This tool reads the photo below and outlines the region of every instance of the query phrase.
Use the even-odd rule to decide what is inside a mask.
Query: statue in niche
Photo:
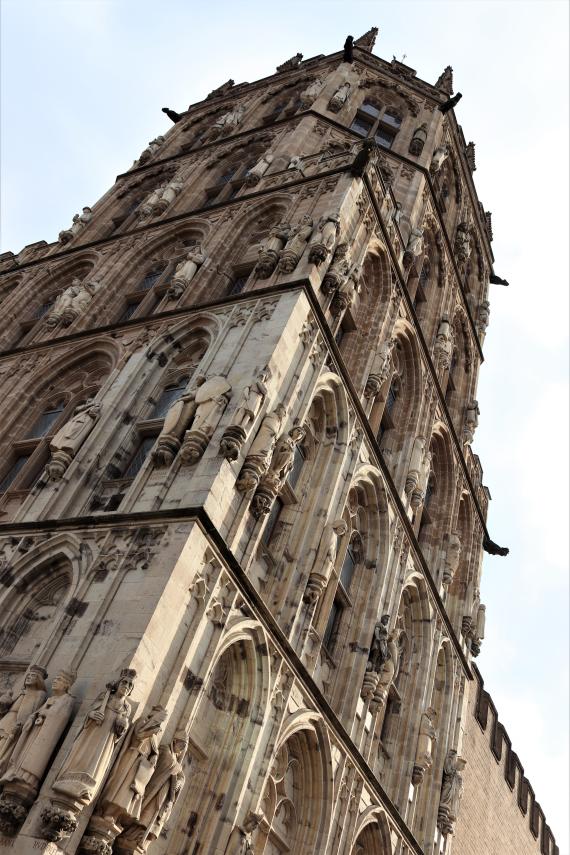
[[[96,814],[121,826],[130,820],[138,821],[140,815],[146,788],[152,777],[158,760],[160,737],[167,718],[167,711],[161,706],[154,706],[149,714],[136,720],[131,727],[128,735],[114,763],[98,801]]]
[[[447,536],[447,539],[442,581],[442,584],[446,589],[452,582],[459,565],[461,554],[461,550],[462,546],[460,537],[455,531]]]
[[[56,300],[52,309],[46,317],[46,325],[51,328],[55,327],[61,322],[63,326],[68,326],[78,317],[82,314],[91,302],[96,291],[99,287],[99,282],[92,280],[83,283],[79,278],[75,277],[72,281],[72,284],[59,295]]]
[[[436,728],[437,712],[433,707],[429,707],[422,715],[420,723],[418,742],[416,752],[415,763],[412,775],[412,784],[416,786],[422,783],[425,773],[432,766],[433,760],[433,745],[437,741],[438,733]]]
[[[256,492],[253,498],[251,508],[253,515],[257,518],[268,513],[274,500],[281,492],[287,478],[293,467],[296,447],[305,437],[305,429],[299,426],[295,426],[277,442],[271,462],[267,471],[261,478]]]
[[[335,294],[331,309],[334,316],[337,317],[351,307],[356,297],[360,292],[361,288],[360,281],[362,266],[356,264],[351,266],[348,274],[345,279],[341,281]]]
[[[426,123],[424,123],[416,128],[409,146],[409,153],[416,157],[421,155],[428,135],[428,127]]]
[[[209,135],[212,140],[222,135],[226,136],[239,126],[242,121],[246,108],[243,104],[234,107],[227,112],[223,114],[214,122]]]
[[[313,606],[317,603],[329,580],[335,565],[341,538],[345,536],[348,530],[348,526],[344,519],[340,518],[325,526],[318,547],[313,570],[311,571],[303,598],[304,602]]]
[[[366,670],[379,674],[381,673],[384,663],[389,659],[390,653],[388,647],[388,626],[390,615],[385,613],[381,618],[380,622],[375,625]]]
[[[164,187],[156,204],[156,211],[161,214],[173,203],[177,195],[180,193],[184,186],[186,176],[184,172],[180,172],[169,182]]]
[[[318,222],[311,239],[309,258],[309,262],[318,265],[326,259],[333,249],[338,236],[340,232],[340,218],[337,213],[322,216]]]
[[[33,714],[44,702],[46,698],[46,692],[45,679],[47,675],[44,669],[38,666],[31,666],[26,673],[21,691],[14,699],[5,698],[3,705],[10,705],[0,721],[0,776],[4,775],[9,765],[14,749],[29,716]]]
[[[484,300],[478,307],[476,325],[480,340],[482,345],[484,341],[486,330],[489,324],[490,316],[490,303],[488,300]]]
[[[273,411],[265,415],[258,431],[251,445],[235,487],[240,491],[248,492],[254,489],[258,484],[261,477],[268,469],[286,411],[283,405],[278,404]]]
[[[158,838],[184,786],[185,776],[182,765],[188,746],[188,737],[183,729],[176,732],[171,742],[160,746],[156,767],[145,789],[139,816],[135,823],[128,823],[124,831],[116,841],[115,847],[118,854],[146,852],[148,846]]]
[[[410,496],[410,505],[415,512],[422,506],[431,468],[432,453],[426,446],[426,442],[425,438],[420,436],[415,438],[414,442],[410,464],[405,484],[405,493]]]
[[[245,178],[246,185],[251,186],[258,184],[260,180],[267,171],[274,159],[274,155],[270,152],[266,152],[252,168],[247,171]]]
[[[457,257],[460,262],[465,262],[470,258],[471,252],[471,238],[468,224],[464,222],[460,222],[457,228],[454,244],[454,251]]]
[[[302,109],[308,109],[314,102],[324,87],[323,81],[319,78],[317,78],[299,95],[300,104]]]
[[[306,247],[313,230],[313,220],[309,215],[305,215],[301,218],[300,222],[291,228],[286,245],[280,254],[278,266],[279,272],[286,273],[290,273],[294,271]]]
[[[181,458],[184,463],[194,464],[203,454],[219,422],[231,395],[231,386],[225,377],[219,376],[214,376],[209,378],[196,389],[194,401],[196,407],[191,425],[186,431],[180,451]]]
[[[75,214],[72,219],[72,225],[69,229],[60,231],[58,238],[59,241],[64,244],[70,242],[78,233],[84,229],[86,225],[90,222],[93,216],[92,209],[88,206],[84,206],[81,214]]]
[[[486,612],[486,605],[478,603],[474,609],[473,614],[471,637],[471,652],[474,657],[478,656],[480,652],[482,642],[485,636]]]
[[[167,297],[171,299],[178,299],[183,293],[196,274],[198,270],[205,262],[207,258],[202,249],[201,245],[197,244],[189,249],[184,260],[177,265],[167,292]]]
[[[364,700],[368,701],[374,699],[376,704],[384,704],[387,699],[389,690],[397,675],[400,659],[399,643],[401,631],[397,625],[392,631],[388,631],[389,615],[385,613],[375,627],[361,693]]]
[[[276,267],[280,257],[280,253],[289,237],[291,232],[291,225],[286,222],[281,222],[272,227],[267,238],[259,248],[258,259],[255,269],[255,274],[258,278],[263,279],[267,278],[272,274]]]
[[[432,155],[432,159],[430,165],[430,173],[435,174],[439,172],[444,162],[449,155],[449,149],[447,145],[444,144],[437,147]]]
[[[466,767],[466,760],[460,757],[455,750],[449,750],[444,763],[443,775],[437,823],[440,832],[445,836],[453,833],[455,824],[458,814],[463,791],[463,780],[460,773]]]
[[[227,460],[236,460],[240,450],[247,437],[248,432],[263,404],[268,392],[266,384],[270,375],[269,369],[266,367],[257,373],[254,380],[244,388],[241,398],[229,424],[223,434],[220,444],[220,451]]]
[[[371,373],[369,374],[364,392],[364,398],[375,398],[378,394],[382,386],[388,378],[393,364],[393,351],[397,341],[394,337],[383,343],[374,360]]]
[[[255,851],[253,847],[253,835],[262,818],[262,814],[257,814],[250,811],[245,818],[241,826],[236,826],[231,833],[224,855],[255,855]]]
[[[150,160],[163,144],[165,140],[165,136],[160,135],[150,142],[145,150],[141,154],[138,160],[139,161],[135,161],[135,165],[141,165]]]
[[[183,435],[186,428],[192,419],[196,411],[196,394],[199,386],[205,383],[206,379],[203,375],[198,375],[194,381],[194,385],[187,387],[186,391],[171,405],[166,414],[163,425],[152,454],[155,465],[159,466],[171,464],[180,448]]]
[[[340,286],[347,278],[351,268],[351,262],[349,250],[349,246],[346,242],[338,245],[335,251],[332,262],[323,279],[322,288],[325,294],[330,295],[335,293]]]
[[[44,471],[41,482],[45,483],[49,480],[59,480],[62,476],[86,438],[91,431],[101,412],[101,405],[90,398],[83,403],[78,405],[72,418],[61,427],[51,440],[50,447],[51,458]]]
[[[154,189],[144,202],[138,209],[137,213],[142,218],[150,217],[154,214],[163,191],[167,187],[167,182],[163,182]]]
[[[478,403],[476,400],[472,400],[466,407],[466,411],[465,422],[463,432],[463,438],[464,444],[470,444],[473,442],[476,429],[478,425],[478,417],[480,413]]]
[[[110,765],[116,744],[127,731],[130,723],[131,705],[127,699],[133,690],[136,673],[133,669],[122,669],[118,680],[108,683],[105,690],[98,695],[87,714],[80,730],[52,785],[52,789],[56,794],[66,796],[74,802],[84,805],[90,804]]]
[[[328,104],[328,110],[334,113],[336,113],[340,111],[346,102],[349,96],[351,85],[348,81],[344,81],[337,89],[331,98]]]
[[[415,257],[419,256],[423,250],[423,229],[414,227],[411,231],[403,258],[403,264],[406,269],[410,267]]]
[[[439,325],[434,346],[434,356],[439,367],[443,370],[447,370],[450,368],[453,351],[453,339],[450,321],[448,315],[444,313]]]

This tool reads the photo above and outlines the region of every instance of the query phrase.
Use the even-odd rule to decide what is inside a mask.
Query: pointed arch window
[[[51,427],[58,421],[64,410],[66,405],[64,400],[61,399],[46,408],[35,423],[28,435],[28,438],[33,438],[42,437],[49,432]]]

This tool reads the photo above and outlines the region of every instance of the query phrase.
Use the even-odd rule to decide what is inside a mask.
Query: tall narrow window
[[[323,637],[323,644],[329,653],[333,650],[340,626],[342,615],[344,608],[339,598],[335,597],[332,604],[327,623]]]
[[[136,288],[137,291],[147,291],[151,289],[157,282],[159,280],[165,269],[166,265],[162,267],[154,270],[146,274],[142,280],[138,284]]]
[[[156,437],[152,436],[149,436],[142,439],[130,460],[122,476],[121,477],[125,479],[133,479],[141,469],[149,453],[156,441]]]
[[[345,591],[349,593],[351,584],[357,563],[357,557],[351,543],[347,548],[340,575],[340,581]]]
[[[48,407],[40,416],[32,428],[27,437],[28,438],[32,438],[41,437],[48,433],[52,425],[58,420],[65,407],[65,402],[61,400],[56,403]]]
[[[0,492],[4,492],[11,486],[19,472],[20,472],[31,456],[31,452],[26,453],[22,453],[17,456],[8,470],[0,481]]]
[[[188,382],[188,377],[182,377],[174,383],[167,385],[161,394],[151,414],[151,418],[155,419],[164,418],[167,412],[173,403],[181,397],[185,390]]]

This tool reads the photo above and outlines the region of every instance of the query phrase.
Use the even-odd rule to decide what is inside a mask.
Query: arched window
[[[189,378],[186,374],[179,378],[165,387],[153,409],[151,417],[156,419],[165,417],[166,413],[170,407],[184,392],[187,386]]]
[[[386,399],[380,425],[377,435],[377,440],[380,445],[384,434],[389,430],[395,427],[394,417],[393,416],[400,392],[400,384],[397,377],[393,377],[391,381],[386,395]]]
[[[362,137],[372,137],[379,146],[390,149],[402,124],[402,117],[391,107],[383,107],[377,102],[365,100],[357,111],[349,128]]]
[[[33,426],[28,436],[30,438],[43,437],[58,420],[65,408],[65,400],[61,399],[51,404],[48,404],[47,408],[43,411],[39,418]]]
[[[152,313],[162,301],[166,294],[176,265],[182,260],[182,255],[178,254],[175,258],[157,263],[139,278],[134,287],[126,296],[118,322],[124,322],[133,317],[143,317]],[[196,240],[185,241],[185,246],[189,247],[197,244]]]

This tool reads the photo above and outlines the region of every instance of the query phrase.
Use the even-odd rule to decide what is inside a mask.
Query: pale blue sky
[[[446,64],[454,66],[455,86],[464,96],[456,111],[467,138],[477,144],[476,186],[486,209],[493,211],[495,269],[512,287],[491,286],[492,311],[479,390],[481,417],[473,448],[480,455],[492,499],[488,526],[494,540],[511,548],[509,558],[485,557],[482,595],[488,607],[487,635],[478,663],[504,723],[560,845],[561,855],[569,855],[567,822],[568,662],[568,3],[564,0],[401,0],[397,2],[291,2],[285,3],[160,0],[2,0],[1,151],[2,250],[18,251],[29,242],[54,239],[83,205],[94,203],[154,136],[170,127],[161,106],[182,110],[228,78],[252,81],[273,72],[276,65],[300,50],[307,57],[340,49],[348,32],[357,37],[375,24],[381,29],[375,52],[389,60],[394,54],[416,69],[419,77],[434,82]]]

